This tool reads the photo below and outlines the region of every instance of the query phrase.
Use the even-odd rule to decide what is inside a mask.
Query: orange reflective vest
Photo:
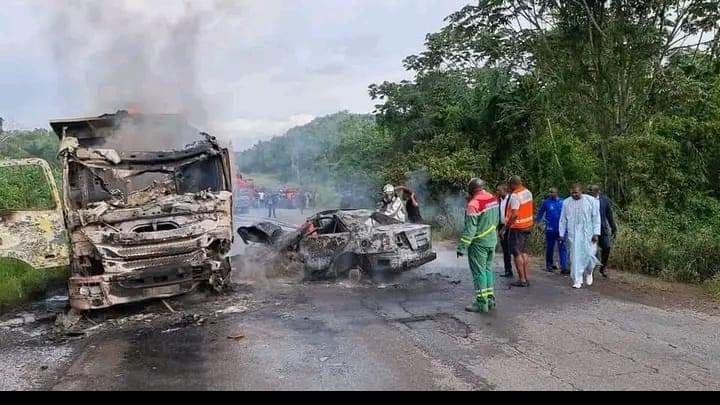
[[[510,229],[530,229],[534,224],[534,203],[532,193],[521,185],[519,188],[512,193],[510,198],[506,207],[506,223],[512,215],[512,206],[513,200],[519,201],[518,215],[516,221],[511,225]]]

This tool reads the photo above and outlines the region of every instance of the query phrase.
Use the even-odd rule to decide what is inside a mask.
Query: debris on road
[[[219,310],[215,311],[216,314],[226,314],[241,313],[247,311],[248,307],[241,305],[235,305]]]
[[[76,309],[71,309],[66,312],[59,313],[56,318],[55,323],[55,327],[63,330],[67,330],[73,327],[81,320],[82,316]]]
[[[197,314],[183,314],[180,318],[171,325],[178,328],[187,327],[192,325],[201,326],[205,322],[205,318]]]
[[[161,334],[165,334],[174,332],[182,329],[183,328],[175,327],[177,328],[173,328],[167,329],[162,331]]]
[[[175,313],[176,312],[163,298],[162,302],[171,313]]]
[[[241,340],[245,338],[245,335],[239,334],[235,335],[231,335],[227,336],[227,339],[237,340]]]

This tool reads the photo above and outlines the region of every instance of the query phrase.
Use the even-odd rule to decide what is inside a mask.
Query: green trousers
[[[492,268],[495,249],[488,247],[483,247],[472,244],[468,249],[468,255],[469,263],[473,279],[474,286],[476,293],[476,302],[480,305],[494,303],[495,299],[494,287],[495,277]]]

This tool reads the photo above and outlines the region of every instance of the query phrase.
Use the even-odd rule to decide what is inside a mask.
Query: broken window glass
[[[208,190],[214,192],[218,192],[224,190],[223,181],[223,173],[221,167],[221,161],[219,156],[215,156],[210,158],[189,164],[182,167],[177,175],[178,188],[179,193],[195,193]]]

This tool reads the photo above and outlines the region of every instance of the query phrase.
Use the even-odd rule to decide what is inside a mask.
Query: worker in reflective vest
[[[512,193],[504,215],[506,216],[506,224],[502,231],[501,237],[508,237],[508,246],[514,258],[518,274],[518,280],[512,283],[511,286],[522,287],[528,287],[529,283],[528,279],[529,257],[527,253],[528,241],[534,222],[534,206],[532,193],[524,187],[520,176],[513,176],[509,182]]]
[[[475,289],[475,301],[465,309],[470,312],[487,312],[496,306],[494,288],[494,274],[492,270],[492,265],[497,243],[497,236],[496,229],[499,222],[499,204],[497,198],[485,190],[486,186],[483,180],[475,178],[470,181],[468,188],[469,200],[466,209],[464,230],[457,251],[457,257],[467,255]]]

